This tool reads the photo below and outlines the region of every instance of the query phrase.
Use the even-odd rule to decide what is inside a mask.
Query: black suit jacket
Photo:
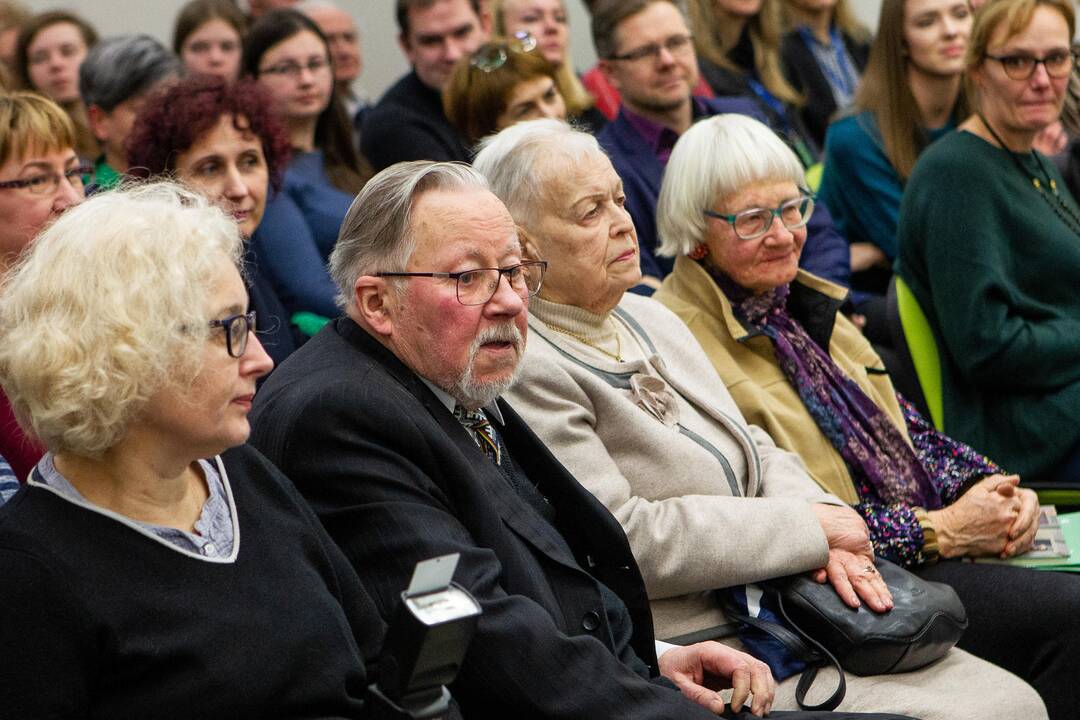
[[[470,161],[470,154],[462,139],[445,116],[439,92],[425,86],[414,71],[404,76],[388,90],[375,106],[366,112],[362,125],[360,150],[377,172],[400,161],[417,160],[450,161]]]
[[[782,40],[782,59],[785,75],[791,84],[805,96],[805,103],[800,111],[804,125],[820,148],[824,148],[825,135],[829,123],[838,109],[831,88],[812,51],[798,31],[790,31]],[[842,37],[847,51],[855,65],[855,69],[861,74],[868,59],[869,45],[855,40],[844,33]]]
[[[627,540],[616,519],[566,471],[510,407],[498,401],[505,422],[500,435],[513,458],[555,507],[557,530],[522,500],[443,404],[415,374],[350,319],[340,319],[327,326],[277,370],[255,398],[252,442],[294,480],[357,570],[384,617],[389,619],[417,561],[453,552],[462,554],[454,580],[469,589],[484,608],[478,630],[453,691],[466,717],[563,718],[713,718],[712,714],[687,700],[665,682],[650,682],[638,656],[655,672],[652,625],[644,585]],[[629,643],[617,641],[605,616],[600,582],[618,594],[629,610],[635,628]]]

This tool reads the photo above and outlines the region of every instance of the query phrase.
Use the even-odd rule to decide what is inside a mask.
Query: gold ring
[[[873,574],[877,572],[875,567],[872,565],[867,565],[864,569],[864,573],[869,574]]]

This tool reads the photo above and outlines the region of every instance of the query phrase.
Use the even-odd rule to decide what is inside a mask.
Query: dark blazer
[[[783,38],[781,53],[784,72],[787,79],[806,98],[800,113],[804,125],[819,147],[823,149],[828,124],[838,109],[830,86],[815,58],[811,49],[798,31],[791,31]],[[843,33],[842,39],[858,73],[862,73],[868,58],[870,44],[857,41]]]
[[[462,139],[445,116],[439,92],[424,85],[414,70],[403,77],[386,92],[376,105],[365,113],[361,133],[360,150],[377,172],[397,162],[414,160],[453,161],[470,161],[469,152]]]
[[[615,518],[560,465],[508,404],[498,400],[506,425],[499,432],[510,454],[556,510],[555,528],[520,497],[431,390],[388,350],[347,317],[329,324],[275,372],[256,397],[251,441],[291,477],[355,567],[385,618],[389,618],[418,561],[449,553],[462,554],[455,577],[484,607],[479,627],[457,681],[451,688],[466,717],[563,718],[712,718],[712,714],[682,697],[666,681],[650,682],[644,677],[655,673],[652,624],[644,585],[626,538]],[[633,636],[624,639],[605,615],[602,582],[623,600],[633,621]]]
[[[619,115],[599,133],[598,139],[624,184],[627,209],[633,219],[639,242],[642,274],[663,278],[672,271],[673,259],[657,257],[655,251],[659,244],[656,224],[656,207],[661,187],[665,166],[620,109]],[[800,261],[800,266],[810,272],[846,287],[850,284],[850,260],[848,244],[835,228],[827,208],[819,201],[807,227],[807,239]],[[714,99],[697,98],[700,107],[706,109],[696,119],[723,113],[743,114],[768,124],[768,120],[755,102],[745,97],[722,97]]]

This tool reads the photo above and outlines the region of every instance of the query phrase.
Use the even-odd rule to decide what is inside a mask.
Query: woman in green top
[[[1074,59],[1069,45],[1075,29],[1075,12],[1069,0],[1000,0],[983,7],[976,19],[967,55],[968,88],[976,111],[954,132],[924,151],[907,185],[898,230],[900,250],[896,268],[925,310],[940,346],[944,389],[945,430],[952,436],[979,448],[1027,479],[1080,479],[1080,210],[1051,162],[1032,148],[1037,133],[1058,119]]]

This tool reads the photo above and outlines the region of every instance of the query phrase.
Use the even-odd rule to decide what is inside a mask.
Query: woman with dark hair
[[[75,149],[81,158],[92,159],[100,153],[98,143],[89,126],[79,88],[79,69],[90,48],[96,44],[98,36],[94,28],[78,15],[65,11],[51,11],[35,15],[21,27],[16,44],[14,71],[17,80],[23,88],[41,93],[61,106],[70,117],[75,127]]]
[[[538,50],[531,35],[524,40],[497,41],[484,44],[470,56],[459,61],[443,91],[443,107],[448,119],[470,146],[474,146],[484,137],[524,120],[544,118],[567,119],[566,101],[559,89],[556,69]]]
[[[189,74],[210,74],[220,76],[231,82],[239,78],[243,38],[246,26],[246,19],[233,0],[191,0],[180,10],[175,23],[173,37],[173,49]]]
[[[851,262],[854,288],[879,295],[885,292],[897,251],[896,230],[903,187],[920,153],[930,143],[954,129],[967,110],[962,93],[964,54],[972,27],[972,14],[967,0],[883,0],[877,33],[862,80],[854,100],[854,113],[835,121],[828,129],[825,153],[825,168],[819,193],[833,214],[838,228],[851,244]]]
[[[245,240],[246,283],[251,299],[251,307],[260,317],[260,340],[277,365],[297,347],[288,312],[262,259],[253,250],[259,239],[252,239],[264,216],[269,185],[279,183],[289,156],[288,141],[264,94],[251,82],[228,83],[218,76],[197,75],[163,88],[146,102],[136,120],[127,148],[132,175],[145,177],[172,176],[216,202],[232,214]],[[298,263],[291,271],[301,277],[305,266]]]
[[[268,205],[268,225],[275,230],[262,238],[268,253],[283,255],[296,240],[291,235],[277,230],[280,198],[287,197],[299,207],[325,264],[336,241],[341,223],[353,199],[371,173],[353,145],[353,130],[343,106],[336,95],[329,45],[323,33],[311,19],[294,10],[274,10],[260,17],[249,29],[243,59],[243,73],[254,80],[267,94],[275,111],[286,126],[293,154],[281,192]]]

